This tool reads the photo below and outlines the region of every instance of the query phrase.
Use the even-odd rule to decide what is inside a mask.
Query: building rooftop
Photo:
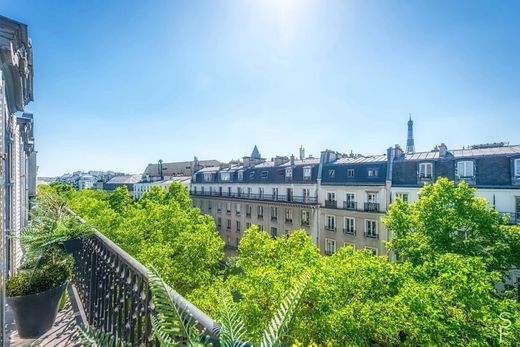
[[[108,184],[134,184],[140,181],[141,179],[141,175],[125,175],[121,176],[118,176],[114,177],[105,183]]]

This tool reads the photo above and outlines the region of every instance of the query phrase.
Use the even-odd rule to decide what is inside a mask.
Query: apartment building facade
[[[398,197],[408,202],[412,203],[418,199],[418,193],[425,183],[435,182],[441,176],[457,182],[463,181],[470,186],[476,188],[476,195],[484,197],[488,202],[490,206],[494,206],[501,214],[508,214],[510,224],[520,224],[520,145],[510,146],[503,143],[472,146],[462,149],[449,150],[445,144],[441,144],[436,150],[428,152],[403,153],[398,146],[394,148],[393,175],[392,180],[391,201]]]
[[[298,161],[293,157],[277,157],[270,161],[261,158],[256,145],[250,157],[243,157],[244,161],[240,163],[203,168],[193,175],[190,191],[194,206],[199,207],[201,212],[212,216],[223,239],[228,247],[232,248],[237,247],[245,229],[256,224],[260,229],[268,232],[274,237],[285,235],[294,230],[303,229],[310,235],[314,243],[318,244],[318,195],[317,183],[319,159],[301,157]]]
[[[389,162],[387,155],[365,156],[346,156],[330,151],[324,151],[321,156],[319,191],[320,215],[320,237],[319,246],[323,253],[329,255],[333,254],[339,247],[350,246],[355,249],[369,249],[376,255],[383,255],[387,253],[383,243],[390,237],[382,221],[388,207],[391,182],[389,174]]]
[[[28,36],[27,26],[7,18],[0,16],[0,71],[0,152],[1,156],[0,165],[0,211],[1,229],[0,252],[0,305],[5,306],[5,281],[7,277],[14,274],[21,261],[22,253],[19,242],[19,237],[22,229],[27,224],[29,211],[29,199],[36,194],[36,153],[34,149],[33,120],[33,115],[25,109],[26,105],[33,100],[32,44]],[[0,326],[4,326],[4,317],[5,309],[0,312]],[[4,340],[4,329],[0,329],[0,345]]]

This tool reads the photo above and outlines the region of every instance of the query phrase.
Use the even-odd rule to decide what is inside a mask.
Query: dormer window
[[[309,180],[311,177],[312,168],[310,167],[304,167],[303,170],[303,176],[304,180]]]
[[[354,177],[354,169],[347,169],[347,177]]]
[[[432,178],[432,163],[420,163],[419,166],[419,177],[422,179],[428,179]]]
[[[474,177],[474,165],[473,161],[461,161],[457,162],[457,177],[460,178],[470,178]]]
[[[329,178],[334,178],[335,176],[335,169],[329,169],[328,174],[329,174]]]
[[[252,170],[249,174],[249,178],[250,180],[254,179],[255,175],[255,172],[253,171]]]
[[[243,172],[241,169],[239,172],[238,170],[237,177],[238,181],[243,181]]]
[[[520,176],[520,159],[515,159],[514,162],[514,173],[515,177],[519,178]]]
[[[230,173],[228,172],[222,172],[221,174],[220,172],[220,177],[222,181],[229,181],[230,179]]]
[[[262,171],[261,174],[261,178],[263,179],[267,179],[268,177],[268,171]]]
[[[291,167],[287,167],[285,170],[285,177],[290,178],[292,177],[292,169]]]
[[[368,177],[378,177],[378,173],[379,175],[378,169],[368,169]]]
[[[210,173],[204,173],[203,178],[205,182],[210,182],[212,179],[212,174]]]

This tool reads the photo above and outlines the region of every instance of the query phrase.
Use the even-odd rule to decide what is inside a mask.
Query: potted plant
[[[49,254],[45,259],[41,259],[39,266],[20,272],[8,280],[6,285],[7,301],[13,312],[18,333],[21,338],[34,338],[39,336],[51,328],[55,320],[59,304],[68,280],[70,279],[73,261],[71,256],[62,252]]]

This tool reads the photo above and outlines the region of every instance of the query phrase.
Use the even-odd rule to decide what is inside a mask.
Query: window
[[[286,208],[285,211],[285,222],[288,223],[292,223],[293,215],[292,209],[290,208]]]
[[[350,178],[354,177],[354,173],[355,173],[354,169],[347,169],[347,177],[351,177]]]
[[[246,222],[246,229],[252,228],[251,227],[251,223],[250,222]]]
[[[246,204],[246,216],[249,217],[251,216],[252,212],[252,206],[248,204],[247,206]]]
[[[308,188],[304,188],[302,189],[303,201],[306,202],[310,196],[310,189]]]
[[[312,171],[312,168],[307,166],[303,168],[303,176],[304,180],[310,180]]]
[[[357,244],[353,243],[344,242],[344,247],[352,247],[353,251],[357,250],[356,249],[356,245]]]
[[[398,198],[400,199],[404,202],[408,203],[409,201],[409,194],[407,193],[396,193],[395,195],[396,199]]]
[[[237,196],[240,197],[241,197],[242,193],[242,188],[241,187],[237,187]]]
[[[461,161],[457,162],[457,177],[460,178],[469,178],[474,177],[474,165],[473,161]]]
[[[370,203],[377,203],[378,198],[378,194],[375,192],[367,192],[367,202]]]
[[[205,188],[203,185],[201,188],[201,194],[204,195],[205,189]]]
[[[274,237],[272,238],[277,237],[277,228],[275,227],[271,227],[271,236]]]
[[[370,237],[375,238],[377,237],[377,221],[373,220],[365,220],[365,233],[366,237]]]
[[[211,211],[212,209],[212,202],[210,201],[208,201],[208,211]]]
[[[336,201],[336,196],[335,192],[327,192],[327,201]]]
[[[229,181],[230,179],[230,173],[228,172],[221,172],[220,175],[221,180],[224,181]]]
[[[292,169],[291,167],[287,167],[285,170],[285,177],[288,178],[292,178]]]
[[[277,200],[278,198],[278,188],[272,188],[272,192],[273,200]]]
[[[335,176],[335,169],[329,169],[328,173],[329,177],[330,178],[334,178]]]
[[[259,193],[260,199],[262,199],[264,195],[264,188],[259,188]]]
[[[378,254],[378,249],[373,247],[365,247],[365,249],[371,251],[372,255],[377,256]]]
[[[253,171],[252,170],[249,174],[249,178],[250,180],[254,179],[255,175],[255,172]]]
[[[231,202],[227,202],[229,203],[226,203],[226,211],[227,213],[231,213],[231,207],[232,209],[231,204]]]
[[[303,225],[309,225],[309,212],[306,210],[302,210],[301,223]]]
[[[368,169],[368,177],[378,177],[379,172],[378,169]]]
[[[236,232],[240,232],[241,230],[241,223],[240,221],[236,221]]]
[[[222,196],[222,188],[223,187],[219,186],[219,195]]]
[[[263,225],[262,224],[258,224],[258,227],[259,231],[263,231],[264,229]]]
[[[203,178],[205,182],[210,182],[212,179],[212,173],[204,173]]]
[[[331,215],[327,215],[326,217],[326,221],[325,228],[328,230],[335,231],[336,229],[336,221],[335,216]]]
[[[240,215],[241,211],[241,208],[240,203],[236,203],[235,207],[236,209],[236,214],[239,215]]]
[[[238,237],[237,236],[235,246],[238,247],[239,246],[240,238]]]
[[[287,188],[287,201],[293,201],[293,188]]]
[[[327,255],[331,255],[335,253],[336,251],[336,241],[332,239],[327,239],[326,237],[325,242],[325,254]]]
[[[277,220],[277,207],[271,207],[271,220]]]
[[[218,217],[217,222],[217,227],[220,228],[221,228],[222,224],[222,220],[221,217]]]
[[[196,196],[197,190],[197,186],[193,186],[193,192]]]
[[[243,181],[243,176],[244,172],[241,170],[239,170],[237,174],[237,177],[238,181]]]
[[[344,220],[344,233],[349,234],[355,234],[355,219],[351,217],[345,217]]]
[[[228,196],[231,196],[232,190],[232,188],[230,187],[227,188]]]
[[[252,193],[252,189],[253,188],[249,187],[247,189],[247,196],[250,197]]]
[[[344,208],[347,209],[356,209],[355,194],[353,193],[346,193],[345,196],[345,201]]]
[[[432,163],[420,163],[419,166],[419,177],[422,178],[432,178]]]
[[[231,228],[231,220],[228,219],[227,222],[227,229],[230,230]]]
[[[221,202],[217,202],[217,212],[221,212],[222,210],[222,204]]]
[[[520,177],[520,159],[515,159],[514,162],[514,176],[516,177]]]
[[[231,237],[230,236],[227,236],[226,240],[227,239],[226,243],[229,245],[231,245]]]
[[[263,206],[257,206],[257,214],[258,218],[263,218]]]
[[[268,177],[268,171],[262,171],[261,174],[261,178],[263,179],[267,179]]]

